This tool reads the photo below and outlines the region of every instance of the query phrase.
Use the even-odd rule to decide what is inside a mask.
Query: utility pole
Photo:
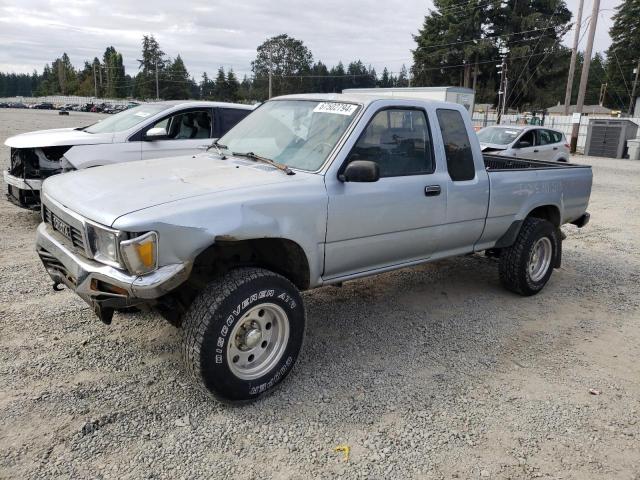
[[[268,98],[270,99],[272,96],[272,61],[271,46],[269,47],[268,56],[269,61],[268,78]]]
[[[507,95],[508,89],[508,73],[507,69],[508,69],[506,61],[506,57],[505,56],[504,65],[504,79],[503,94],[502,115],[503,117],[507,112],[508,114],[507,104],[506,106],[508,97]]]
[[[159,85],[158,66],[158,60],[156,56],[155,61],[155,75],[156,95],[156,100],[159,100]]]
[[[502,64],[498,67],[501,68],[500,75],[500,82],[498,94],[499,94],[499,98],[497,112],[497,118],[496,123],[500,125],[502,117],[505,113],[507,97],[507,70],[506,57],[503,57]]]
[[[602,106],[603,106],[607,88],[608,87],[608,83],[602,83],[601,86],[599,98],[599,105]]]
[[[639,76],[640,68],[640,59],[635,70],[635,76],[632,89],[628,113],[630,115],[634,113],[634,107],[636,91]]]
[[[94,83],[94,93],[96,98],[98,97],[97,84],[96,66],[94,61],[93,67]]]
[[[593,6],[590,24],[588,40],[584,55],[584,61],[581,76],[575,113],[582,114],[588,79],[594,40],[599,12],[600,0],[593,0]],[[578,137],[580,126],[580,122],[574,124],[573,122],[570,145],[570,152],[575,154],[577,145]]]
[[[567,82],[564,106],[564,115],[568,115],[571,102],[572,90],[575,72],[578,46],[579,42],[582,18],[584,0],[579,0],[579,6],[575,25],[575,29],[573,45]]]

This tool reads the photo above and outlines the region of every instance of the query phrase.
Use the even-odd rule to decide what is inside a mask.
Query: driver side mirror
[[[168,135],[166,129],[162,127],[155,127],[148,130],[145,134],[144,139],[148,141],[159,140],[167,139]]]
[[[378,181],[380,177],[378,164],[376,162],[365,160],[354,160],[348,164],[343,173],[338,176],[338,179],[343,182],[374,182]]]
[[[514,148],[518,149],[522,148],[526,148],[531,147],[531,142],[525,141],[518,141],[514,146]]]

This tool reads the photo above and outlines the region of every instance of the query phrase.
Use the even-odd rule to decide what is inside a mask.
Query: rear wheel
[[[212,283],[196,298],[183,319],[183,358],[189,371],[198,380],[219,400],[230,403],[251,400],[270,390],[283,380],[293,367],[302,345],[305,323],[305,314],[302,299],[296,287],[283,277],[267,270],[255,268],[243,268],[229,272],[220,280]]]
[[[548,281],[551,275],[560,251],[560,239],[556,227],[546,220],[531,217],[524,220],[519,233],[513,245],[502,250],[499,269],[501,283],[508,289],[525,296],[533,295],[541,291]]]

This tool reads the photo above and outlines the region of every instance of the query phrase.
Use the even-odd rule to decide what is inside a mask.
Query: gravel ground
[[[524,299],[500,288],[496,261],[475,254],[305,293],[308,322],[306,345],[294,371],[275,393],[249,406],[230,408],[216,403],[193,387],[179,360],[179,332],[155,314],[116,314],[112,326],[103,326],[81,300],[67,290],[56,294],[32,247],[38,216],[0,200],[0,478],[361,478],[607,478],[640,479],[640,324],[638,287],[640,283],[640,162],[578,157],[575,161],[594,165],[594,186],[591,204],[592,222],[582,230],[567,226],[563,264],[540,295]],[[66,118],[51,112],[0,110],[0,141],[13,134],[34,129],[87,124],[98,116],[73,112]],[[348,462],[335,449],[339,444],[351,447]],[[8,148],[2,147],[0,165],[8,162]]]

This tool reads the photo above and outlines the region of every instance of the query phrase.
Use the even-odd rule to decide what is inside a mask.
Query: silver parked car
[[[569,145],[564,135],[561,131],[535,126],[506,126],[491,126],[483,128],[477,133],[483,153],[490,153],[494,155],[513,157],[535,160],[569,162]]]

